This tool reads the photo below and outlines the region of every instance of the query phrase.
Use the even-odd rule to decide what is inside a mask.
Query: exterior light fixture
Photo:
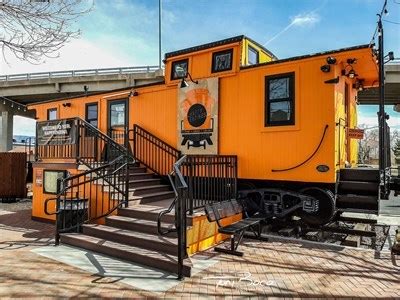
[[[193,80],[193,79],[189,72],[187,72],[186,76],[182,77],[182,82],[181,80],[180,88],[184,88],[189,86],[188,82],[185,80],[188,76],[190,80],[190,81],[196,84],[198,84],[198,80]]]
[[[351,79],[355,78],[357,75],[354,70],[355,69],[351,69],[347,74],[346,76],[350,78]]]
[[[134,97],[139,96],[139,93],[135,90],[131,90],[130,94],[129,95],[130,97]]]
[[[329,64],[325,64],[327,65],[322,65],[320,68],[322,72],[326,73],[330,72],[330,68],[331,69]]]
[[[335,57],[330,56],[326,58],[326,62],[330,65],[332,65],[336,64],[337,61]]]
[[[65,107],[71,107],[71,103],[69,102],[65,103],[63,103],[62,106]]]
[[[385,64],[393,60],[394,60],[394,53],[395,52],[391,51],[385,56],[384,55],[384,59],[386,59],[386,61],[384,61],[384,65]]]
[[[353,88],[359,90],[357,91],[362,91],[364,88],[363,84],[363,80],[357,80],[353,86],[352,86]]]
[[[357,61],[357,59],[355,58],[351,58],[347,59],[347,64],[351,65],[356,63]]]

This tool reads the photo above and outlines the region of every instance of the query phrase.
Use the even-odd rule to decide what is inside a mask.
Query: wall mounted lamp
[[[196,84],[198,84],[198,80],[193,80],[193,79],[189,72],[188,73],[187,71],[186,76],[182,77],[182,82],[181,80],[180,88],[184,88],[189,86],[188,82],[185,79],[189,76],[190,81]]]
[[[326,61],[328,65],[332,65],[336,64],[337,61],[335,57],[330,56],[326,58]]]
[[[343,70],[342,69],[342,74],[343,76],[347,76],[348,78],[353,79],[359,75],[357,74],[356,74],[355,70],[354,70],[352,65],[356,63],[357,61],[357,59],[355,58],[350,58],[346,60],[347,64]],[[349,67],[350,69],[347,73],[346,71]]]
[[[331,67],[330,66],[329,64],[325,64],[327,65],[322,65],[320,68],[322,72],[326,73],[330,72]]]
[[[357,91],[362,91],[364,88],[363,81],[365,80],[357,80],[352,86],[353,88],[359,90]]]
[[[131,90],[130,95],[129,93],[129,97],[134,97],[139,96],[139,93],[135,90]]]
[[[65,103],[63,103],[62,106],[65,107],[71,107],[71,103],[69,102]]]

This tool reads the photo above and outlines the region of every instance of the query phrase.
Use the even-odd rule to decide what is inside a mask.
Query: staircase
[[[122,142],[114,140],[83,120],[76,118],[64,120],[77,127],[74,145],[54,144],[41,145],[38,152],[40,158],[59,158],[60,153],[66,157],[75,158],[81,172],[59,180],[57,198],[45,200],[45,212],[47,213],[47,202],[56,200],[56,212],[47,214],[56,214],[56,244],[62,243],[177,274],[179,279],[191,275],[191,265],[187,255],[186,231],[192,220],[187,214],[193,214],[193,209],[202,208],[207,202],[229,200],[236,196],[237,156],[184,156],[176,149],[136,124],[133,130],[133,140],[128,140],[129,130]]]
[[[349,169],[340,169],[340,179],[338,188],[337,207],[340,211],[345,211],[377,214],[379,209],[379,192],[380,176],[379,169],[369,168],[349,168]]]
[[[61,234],[61,242],[73,246],[104,254],[127,261],[144,265],[171,273],[178,274],[178,263],[177,259],[178,251],[178,244],[176,232],[171,233],[166,236],[159,236],[157,229],[157,221],[158,213],[165,209],[160,207],[148,205],[139,205],[131,207],[119,209],[117,215],[105,217],[105,225],[89,224],[82,225],[82,233],[67,233]],[[163,229],[172,229],[175,215],[171,213],[164,218],[165,225]],[[187,277],[191,276],[191,267],[189,263],[185,261],[183,268],[183,275]]]
[[[175,195],[170,186],[161,182],[154,173],[148,171],[146,167],[130,164],[128,169],[129,173],[128,207],[119,207],[114,215],[107,215],[103,224],[84,223],[78,232],[60,233],[60,239],[61,243],[96,252],[131,262],[144,265],[171,273],[178,274],[178,243],[176,231],[163,236],[159,235],[157,222],[159,214],[174,201]],[[123,186],[125,178],[116,177],[117,182],[112,184],[102,181],[96,182],[111,198],[118,194],[112,192],[120,179]],[[162,231],[174,229],[175,213],[171,211],[163,216]],[[191,273],[190,263],[185,261],[183,265],[183,276],[189,277]]]

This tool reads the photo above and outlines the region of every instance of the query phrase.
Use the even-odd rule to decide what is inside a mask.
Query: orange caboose
[[[372,86],[377,83],[378,75],[375,54],[370,45],[365,45],[279,60],[271,52],[245,36],[231,38],[165,54],[165,77],[163,82],[144,86],[34,104],[29,107],[35,110],[38,121],[79,117],[94,125],[102,132],[107,134],[113,130],[132,129],[136,124],[167,144],[188,155],[236,155],[238,163],[237,175],[239,188],[279,188],[287,191],[290,197],[306,196],[324,199],[314,209],[330,211],[326,216],[313,222],[325,222],[330,219],[340,199],[337,187],[341,169],[357,166],[358,142],[348,136],[348,130],[357,128],[357,92],[360,87]],[[57,163],[68,164],[59,168],[72,168],[73,159],[53,156],[42,158],[42,162],[57,169]],[[34,202],[34,216],[45,217],[42,212],[43,190],[35,191]],[[350,203],[349,208],[357,209],[347,197],[350,192],[343,189],[343,203]],[[368,199],[367,209],[376,210],[377,197]],[[135,155],[135,145],[130,145],[131,152]],[[36,168],[46,168],[37,162]],[[308,215],[315,215],[316,211],[311,210]]]

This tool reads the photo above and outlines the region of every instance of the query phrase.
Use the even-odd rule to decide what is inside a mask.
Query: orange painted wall
[[[174,57],[166,61],[166,84],[135,89],[140,95],[129,98],[129,125],[138,124],[172,145],[177,144],[177,89],[180,81],[169,81],[171,62],[189,56],[189,70],[195,79],[204,78],[211,76],[211,52],[234,47],[234,63],[232,71],[212,74],[219,77],[219,154],[231,154],[238,155],[238,178],[334,183],[336,179],[337,149],[339,143],[343,145],[344,141],[338,142],[338,133],[336,129],[337,113],[337,96],[341,91],[341,84],[327,84],[323,82],[338,76],[343,80],[340,72],[343,61],[350,57],[358,57],[359,61],[356,67],[358,72],[370,81],[377,77],[372,61],[370,49],[364,49],[337,53],[338,66],[328,73],[321,72],[320,67],[326,63],[326,56],[319,56],[303,59],[269,64],[252,68],[239,70],[240,54],[240,43]],[[268,127],[264,127],[265,76],[289,72],[295,72],[295,125]],[[70,108],[62,108],[63,101],[31,106],[37,110],[39,119],[45,118],[46,109],[58,105],[60,118],[76,116],[85,117],[85,103],[99,101],[100,128],[105,131],[107,120],[107,100],[127,97],[129,90],[123,96],[124,91],[74,99]],[[272,172],[272,169],[279,169],[291,167],[305,161],[314,151],[320,141],[325,125],[329,126],[320,149],[308,163],[291,171],[281,172]],[[328,165],[330,169],[327,173],[319,173],[315,168],[321,164]]]

